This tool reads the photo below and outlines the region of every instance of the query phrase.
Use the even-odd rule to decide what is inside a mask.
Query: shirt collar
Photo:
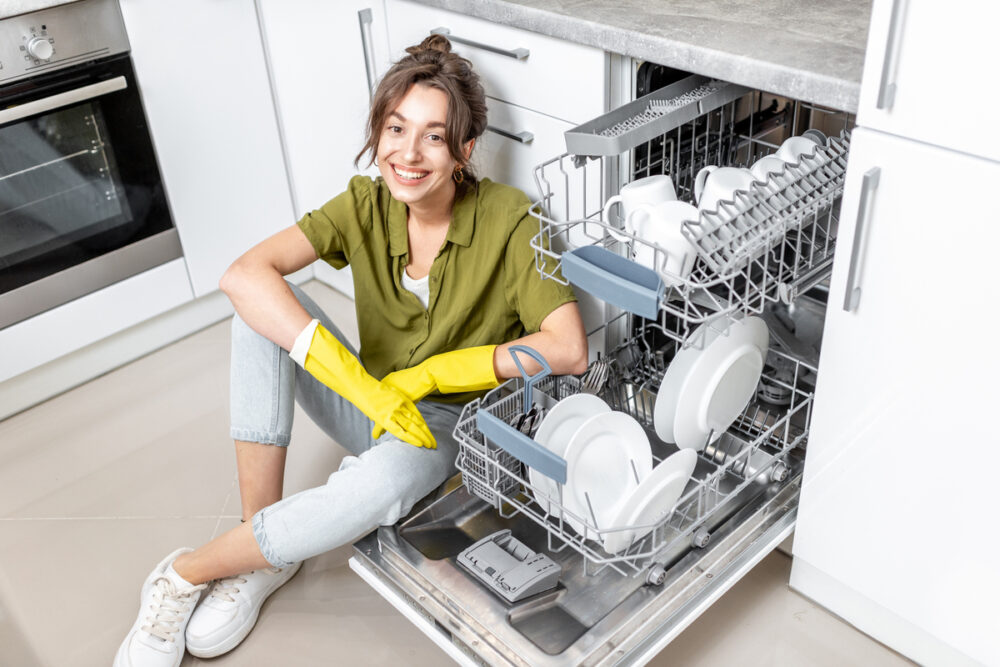
[[[475,222],[477,188],[475,184],[459,185],[452,211],[452,218],[445,241],[466,247],[471,245]],[[389,195],[388,231],[390,256],[396,257],[404,255],[408,252],[407,215],[407,208],[405,204],[394,199]]]

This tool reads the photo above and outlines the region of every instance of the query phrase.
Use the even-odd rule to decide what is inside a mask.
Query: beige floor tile
[[[9,626],[21,632],[23,645],[31,649],[43,665],[108,665],[137,614],[140,588],[145,578],[157,563],[177,547],[204,542],[215,528],[216,519],[134,519],[14,520],[0,520],[0,599],[9,616]],[[0,647],[0,665],[16,665],[4,655],[5,647]]]
[[[743,667],[842,667],[846,665],[864,665],[868,667],[901,667],[912,663],[791,590],[787,587],[792,559],[777,552],[769,555],[649,663],[650,667],[664,667],[680,665],[687,667],[716,667],[720,665],[739,665]]]

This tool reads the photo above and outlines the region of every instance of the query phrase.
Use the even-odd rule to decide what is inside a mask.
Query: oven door
[[[129,56],[124,54],[0,87],[0,329],[181,256],[181,246],[169,212],[160,175]]]

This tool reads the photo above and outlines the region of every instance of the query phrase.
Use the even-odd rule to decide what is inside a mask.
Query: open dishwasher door
[[[462,476],[443,494],[420,505],[396,526],[380,528],[356,543],[350,566],[461,664],[540,666],[644,665],[793,532],[812,405],[825,298],[822,288],[831,268],[853,117],[692,75],[567,132],[568,153],[537,166],[539,234],[531,241],[542,278],[569,282],[608,303],[607,319],[588,337],[604,336],[601,382],[566,376],[515,378],[466,406],[455,430]],[[706,430],[691,477],[676,503],[650,525],[600,526],[596,515],[562,504],[569,464],[534,441],[524,416],[582,392],[599,395],[613,410],[627,413],[646,431],[654,467],[678,452],[678,446],[657,435],[656,402],[670,362],[693,349],[703,349],[748,318],[760,318],[768,328],[770,347],[762,346],[758,387],[721,430]],[[780,169],[682,226],[697,257],[683,275],[676,273],[667,248],[633,233],[604,212],[605,203],[622,188],[616,176],[627,171],[626,181],[659,174],[669,174],[679,200],[694,202],[699,173],[709,166],[747,167],[809,127],[817,148]],[[498,531],[506,531],[532,553],[544,554],[561,568],[556,587],[510,603],[458,564],[460,553]]]
[[[708,547],[700,549],[691,545],[664,568],[662,585],[648,584],[646,574],[626,577],[609,568],[593,576],[585,574],[585,559],[572,549],[546,553],[563,567],[558,588],[514,604],[497,597],[458,565],[455,558],[464,549],[494,531],[507,527],[524,543],[543,546],[548,541],[544,530],[523,516],[503,520],[489,504],[460,487],[398,525],[381,528],[357,542],[349,566],[461,665],[561,666],[566,665],[644,665],[793,531],[800,476],[798,472],[781,482],[754,484],[755,499],[715,529]]]

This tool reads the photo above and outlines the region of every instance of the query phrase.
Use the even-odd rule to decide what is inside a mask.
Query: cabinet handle
[[[893,0],[886,46],[882,67],[880,82],[876,104],[876,108],[889,110],[893,106],[896,89],[895,81],[891,81],[892,76],[893,64],[896,59],[901,31],[900,25],[904,0]]]
[[[528,58],[530,54],[530,50],[523,48],[517,48],[510,50],[504,49],[487,44],[452,35],[450,29],[443,27],[438,27],[430,31],[430,34],[438,34],[446,36],[451,41],[456,42],[480,49],[488,51],[519,60],[524,60]]]
[[[530,132],[525,131],[517,132],[513,132],[501,129],[494,126],[488,125],[486,129],[487,130],[499,135],[513,140],[523,144],[529,144],[533,141],[534,135]]]
[[[861,245],[865,227],[870,216],[871,202],[879,183],[880,177],[880,168],[874,167],[864,174],[852,249],[843,309],[849,313],[857,308],[862,288],[857,284],[860,265]]]
[[[370,102],[373,100],[373,93],[375,85],[375,62],[372,33],[372,28],[373,16],[370,8],[366,8],[359,11],[358,13],[362,44]]]

